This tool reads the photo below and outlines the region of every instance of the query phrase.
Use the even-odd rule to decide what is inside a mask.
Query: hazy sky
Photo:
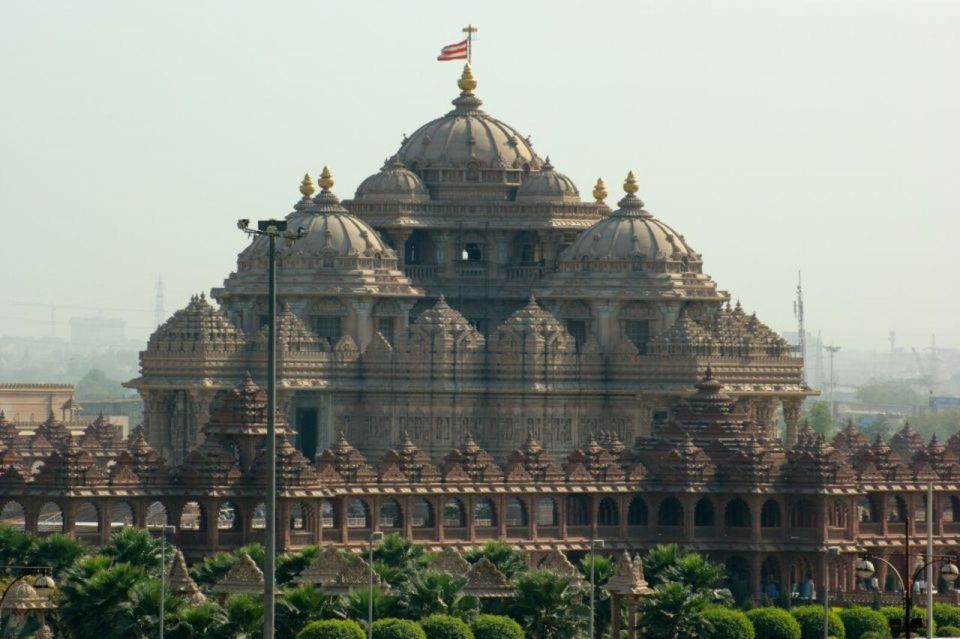
[[[331,165],[342,198],[396,150],[403,134],[450,109],[460,64],[435,62],[439,46],[458,40],[465,23],[479,25],[474,64],[484,108],[523,133],[587,194],[598,175],[606,179],[614,202],[627,169],[636,171],[647,208],[686,236],[720,285],[777,330],[795,330],[792,308],[797,269],[803,269],[809,327],[843,346],[885,349],[888,330],[896,329],[900,345],[926,345],[934,332],[940,345],[960,347],[960,287],[958,283],[960,104],[960,3],[952,1],[688,2],[313,2],[59,2],[0,2],[0,218],[4,226],[0,265],[0,334],[43,335],[49,331],[49,304],[56,303],[57,334],[67,336],[69,316],[102,313],[127,319],[129,334],[142,339],[152,329],[155,280],[162,272],[169,315],[192,294],[221,284],[247,240],[235,229],[235,219],[282,215],[290,211],[301,175]]]

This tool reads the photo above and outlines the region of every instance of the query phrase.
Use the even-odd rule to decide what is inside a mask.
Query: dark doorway
[[[297,447],[304,456],[312,462],[316,456],[318,444],[318,410],[315,408],[296,408],[296,415]]]

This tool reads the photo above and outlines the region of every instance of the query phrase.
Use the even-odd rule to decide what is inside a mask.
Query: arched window
[[[761,528],[778,528],[782,525],[780,507],[778,502],[772,499],[765,501],[761,511]]]
[[[184,505],[180,517],[180,527],[182,530],[199,531],[205,531],[207,523],[206,520],[206,513],[197,501],[191,501]]]
[[[311,509],[302,502],[296,502],[291,505],[289,515],[289,524],[290,530],[307,530],[311,528],[310,519]]]
[[[891,523],[902,523],[906,521],[907,515],[907,510],[905,502],[900,496],[892,495],[888,495],[887,500],[887,521]]]
[[[134,525],[134,515],[133,510],[129,503],[122,501],[117,502],[111,502],[109,508],[109,524],[111,529],[129,527]]]
[[[147,507],[146,520],[146,526],[148,530],[160,528],[169,524],[169,520],[167,510],[164,504],[158,501],[154,501]]]
[[[683,525],[683,508],[679,500],[673,497],[668,497],[660,503],[658,515],[658,522],[660,526],[670,526],[674,527]]]
[[[64,533],[64,520],[62,511],[60,507],[57,503],[51,501],[43,504],[40,509],[37,522],[37,530],[41,533]]]
[[[74,524],[74,531],[78,534],[99,532],[101,530],[101,526],[99,509],[92,502],[84,502],[77,507]]]
[[[628,525],[633,526],[644,526],[648,525],[648,510],[645,500],[639,496],[634,496],[630,503],[628,510]]]
[[[861,523],[880,523],[880,511],[876,502],[876,496],[872,494],[870,495],[862,495],[857,497],[855,503],[858,521]]]
[[[459,499],[453,498],[448,498],[444,504],[443,518],[444,526],[448,528],[462,528],[466,526],[466,519],[465,510],[463,504]]]
[[[15,501],[8,501],[0,511],[0,525],[8,526],[22,532],[25,530],[25,512],[21,504]]]
[[[591,517],[590,518],[589,498],[585,495],[568,495],[566,500],[567,518],[567,526],[586,526],[590,525]]]
[[[336,512],[332,502],[324,498],[320,503],[320,525],[324,528],[332,528],[337,525],[336,518]]]
[[[381,504],[379,514],[379,525],[381,529],[398,529],[403,527],[403,522],[401,509],[399,503],[393,499],[387,499]]]
[[[724,523],[726,528],[745,528],[750,526],[751,522],[751,513],[748,505],[742,498],[736,498],[727,503],[724,515]]]
[[[217,526],[218,530],[227,531],[241,531],[241,523],[240,514],[236,506],[231,502],[222,502],[219,508]]]
[[[522,501],[515,497],[511,497],[506,501],[504,516],[507,527],[522,527],[528,524],[526,508]]]
[[[817,520],[816,511],[812,503],[806,500],[799,500],[793,506],[790,512],[790,526],[794,528],[806,529],[815,528],[817,524]]]
[[[537,525],[541,527],[552,527],[558,525],[557,505],[555,499],[551,497],[540,497],[537,501],[537,510],[536,514],[537,520]]]
[[[433,510],[433,508],[429,501],[423,498],[419,498],[413,505],[411,516],[411,523],[414,528],[433,528],[435,524]]]
[[[713,504],[709,499],[704,497],[699,500],[695,505],[694,518],[694,525],[698,527],[709,527],[714,525],[715,517]]]
[[[616,502],[612,498],[606,497],[599,504],[597,517],[599,526],[615,526],[619,524],[619,510]]]
[[[354,499],[348,504],[347,511],[347,527],[357,529],[370,528],[369,514],[369,510],[365,502],[359,499]]]
[[[492,501],[486,498],[481,498],[476,503],[474,509],[474,525],[478,527],[492,527],[497,525],[496,510]]]
[[[266,528],[266,510],[264,502],[259,502],[254,508],[251,514],[251,529],[258,530],[262,530]]]
[[[840,500],[835,500],[829,504],[828,511],[828,526],[842,528],[847,526],[848,520],[848,512],[846,503]]]
[[[960,499],[955,495],[949,495],[948,508],[950,509],[944,513],[944,520],[953,523],[960,523]]]

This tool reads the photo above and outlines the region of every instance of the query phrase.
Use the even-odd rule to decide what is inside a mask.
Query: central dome
[[[445,115],[422,126],[403,142],[396,158],[414,171],[426,168],[483,168],[529,170],[539,168],[541,161],[532,148],[529,141],[509,125],[492,117],[480,109],[483,102],[472,93],[478,84],[467,64],[458,83],[462,93],[452,102],[455,108]]]

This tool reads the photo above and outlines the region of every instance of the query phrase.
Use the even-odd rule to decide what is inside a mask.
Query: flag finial
[[[608,194],[607,190],[602,178],[598,178],[592,193],[595,199],[597,204],[603,203],[606,198]]]
[[[307,172],[304,176],[299,188],[301,194],[306,198],[312,197],[316,190],[315,184],[312,177]]]
[[[464,66],[460,79],[458,81],[458,86],[464,93],[472,93],[476,88],[478,83],[472,73],[472,69],[468,61]]]

